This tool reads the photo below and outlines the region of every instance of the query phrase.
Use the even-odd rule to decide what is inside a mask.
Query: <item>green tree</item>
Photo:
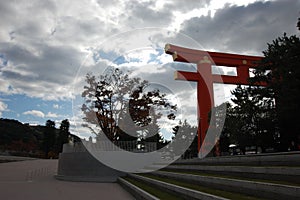
[[[263,52],[265,57],[264,57],[254,73],[255,77],[251,81],[255,83],[263,81],[267,83],[268,86],[255,94],[262,96],[267,94],[271,98],[275,100],[276,110],[280,135],[280,151],[286,151],[292,143],[297,143],[299,146],[300,135],[299,137],[300,123],[298,113],[299,113],[300,91],[300,39],[295,35],[288,37],[285,33],[283,36],[273,40],[271,44],[268,44],[268,48]],[[299,27],[299,20],[298,22],[298,29]]]
[[[142,138],[141,141],[142,143],[147,142],[156,143],[157,149],[160,149],[166,145],[167,143],[164,139],[161,133],[160,132],[160,128],[158,124],[158,120],[161,116],[161,114],[158,115],[152,112],[148,113],[151,115],[151,121],[153,121],[149,124],[148,125],[146,129],[144,129],[144,136],[148,136],[146,137],[140,137]]]
[[[275,147],[276,137],[278,133],[274,100],[266,94],[262,95],[265,89],[262,87],[253,86],[247,87],[237,86],[237,88],[231,92],[235,96],[232,100],[235,105],[234,107],[229,106],[227,110],[227,116],[225,124],[225,130],[229,132],[233,143],[238,144],[244,153],[246,146],[252,146],[261,147],[263,151],[269,147]]]
[[[178,125],[173,128],[173,133],[174,135],[172,140],[174,153],[175,155],[179,155],[183,154],[183,158],[188,158],[197,157],[198,155],[198,140],[197,127],[193,126],[191,126],[187,121],[187,120],[182,121],[184,122],[180,121]],[[183,150],[179,147],[184,147],[188,145],[189,144],[190,144],[188,149],[184,152],[181,151]]]
[[[229,134],[233,131],[231,129],[232,127],[233,126],[228,123],[235,119],[230,119],[229,121],[229,117],[231,117],[232,113],[232,105],[228,102],[226,102],[222,104],[212,109],[212,110],[214,113],[215,117],[215,121],[214,123],[217,130],[217,133],[221,133],[219,137],[219,150],[222,156],[224,153],[225,155],[229,152],[230,138],[231,135]],[[211,114],[210,112],[209,118],[211,118]],[[225,123],[224,121],[225,118]]]
[[[129,73],[125,73],[119,69],[110,68],[105,75],[101,75],[98,80],[93,74],[87,74],[86,79],[87,84],[84,88],[82,95],[86,102],[81,106],[85,116],[84,120],[90,124],[99,125],[104,134],[112,141],[138,140],[154,141],[159,142],[162,140],[161,136],[154,136],[158,134],[160,129],[156,122],[163,116],[167,116],[167,119],[171,120],[175,119],[176,105],[172,105],[166,97],[166,94],[163,94],[157,89],[150,90],[148,81],[130,77]],[[130,135],[126,133],[131,133]]]
[[[47,120],[46,123],[46,128],[44,134],[43,145],[46,159],[47,157],[48,159],[48,155],[50,151],[54,151],[54,147],[56,139],[56,135],[55,130],[56,132],[55,126],[55,122],[50,120]]]
[[[68,143],[69,141],[70,132],[69,131],[70,124],[68,120],[69,119],[64,119],[63,121],[62,119],[60,126],[59,133],[57,137],[56,144],[56,152],[57,154],[61,152],[62,152],[63,148],[63,144]]]

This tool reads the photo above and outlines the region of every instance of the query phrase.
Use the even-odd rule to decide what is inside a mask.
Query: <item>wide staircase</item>
[[[236,199],[240,200],[247,199],[271,199],[286,200],[300,199],[300,152],[290,152],[286,153],[264,154],[240,156],[214,157],[202,159],[180,160],[167,167],[157,171],[145,174],[131,174],[118,180],[120,184],[130,192],[138,199],[170,199],[174,200],[179,199]]]

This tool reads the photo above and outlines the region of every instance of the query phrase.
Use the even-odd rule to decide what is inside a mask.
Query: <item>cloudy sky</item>
[[[142,65],[149,65],[150,61],[159,60],[155,64],[171,62],[171,57],[163,54],[163,44],[170,42],[176,44],[195,47],[205,50],[226,52],[253,55],[261,55],[268,43],[285,32],[289,35],[298,34],[296,26],[297,19],[300,15],[300,0],[275,0],[271,1],[261,0],[226,0],[222,1],[216,0],[171,0],[165,1],[143,0],[113,0],[109,1],[101,0],[61,1],[51,0],[47,1],[29,0],[27,1],[0,1],[0,117],[16,119],[24,123],[43,124],[48,119],[58,122],[65,118],[74,119],[72,104],[74,98],[74,88],[85,71],[81,69],[88,66],[97,66],[102,63],[108,63],[119,58],[117,64],[121,65],[126,61],[127,67],[134,64],[134,54],[139,61],[148,60]],[[161,68],[157,67],[155,76],[151,76],[151,70],[144,69],[143,73],[150,80],[159,81],[163,76],[156,76]],[[156,45],[155,52],[135,51],[140,47],[148,46],[147,39]],[[155,37],[150,36],[152,30]],[[156,33],[161,32],[161,37]],[[155,44],[154,40],[160,41]],[[167,70],[162,70],[163,74]]]

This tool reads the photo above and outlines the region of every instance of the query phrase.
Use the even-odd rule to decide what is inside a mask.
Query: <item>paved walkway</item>
[[[4,163],[0,163],[0,195],[1,199],[22,200],[26,199],[35,200],[52,200],[56,199],[63,200],[103,200],[131,200],[135,198],[126,192],[123,188],[116,183],[97,183],[75,182],[58,181],[52,176],[56,173],[58,160],[27,160],[29,161],[24,161]]]

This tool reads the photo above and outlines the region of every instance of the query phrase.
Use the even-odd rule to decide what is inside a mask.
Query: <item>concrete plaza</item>
[[[26,161],[11,162],[5,163],[0,163],[0,195],[1,199],[22,200],[26,199],[35,200],[51,200],[58,199],[62,200],[66,199],[75,200],[84,199],[91,200],[95,199],[108,200],[120,200],[135,199],[120,186],[116,183],[99,183],[77,182],[68,182],[56,180],[53,176],[56,174],[58,161],[56,160],[28,160]]]

